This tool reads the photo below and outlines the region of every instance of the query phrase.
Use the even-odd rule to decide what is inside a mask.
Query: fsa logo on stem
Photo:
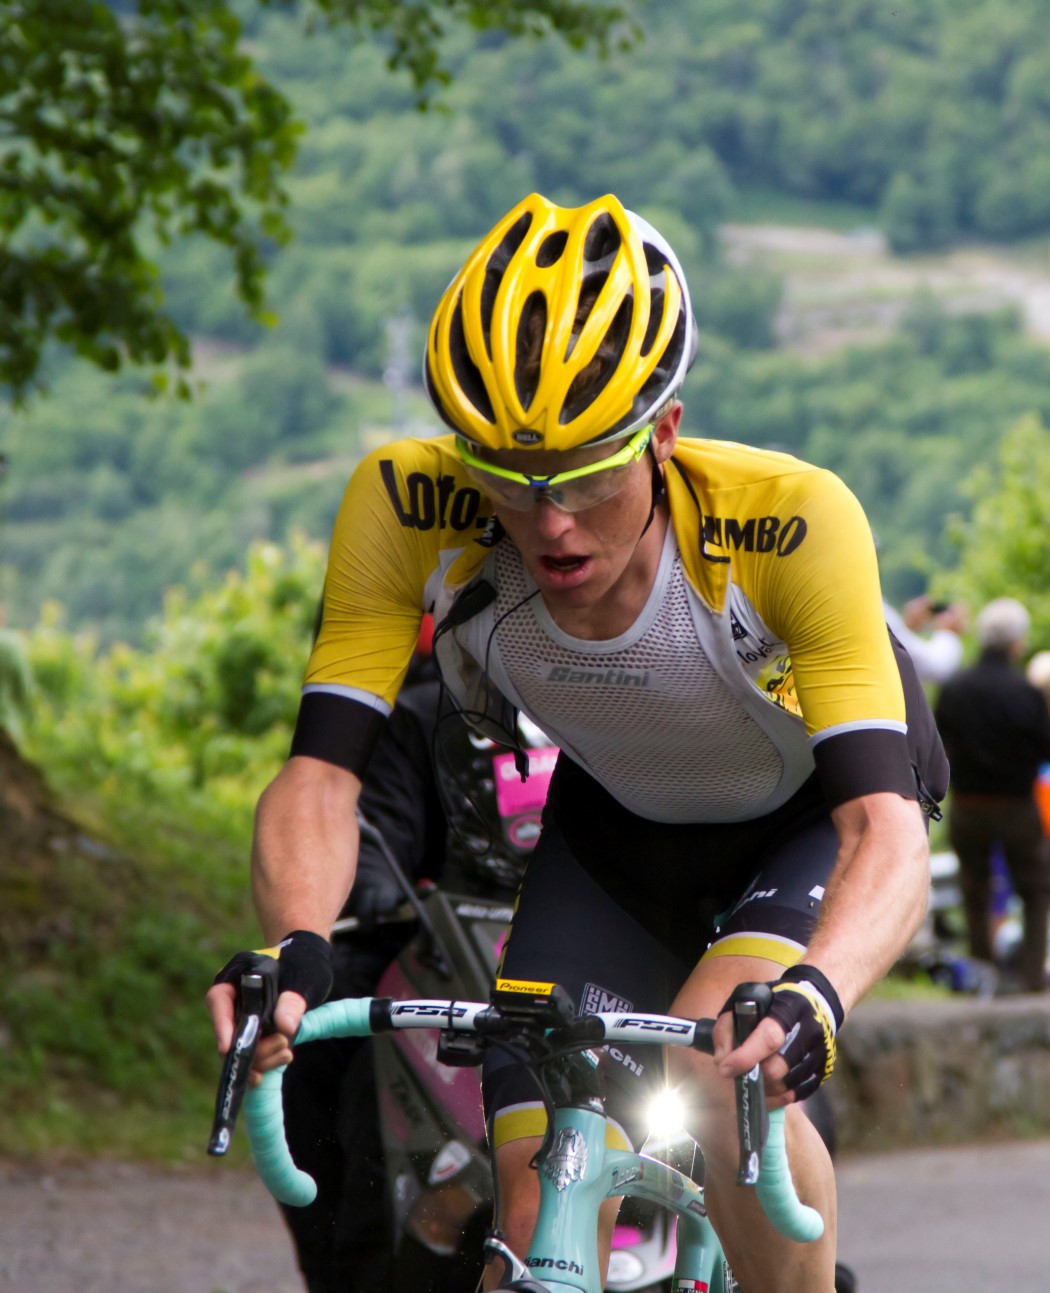
[[[456,488],[455,478],[449,474],[434,478],[422,472],[410,472],[404,480],[405,497],[402,496],[392,460],[384,459],[379,464],[382,479],[398,520],[403,527],[423,530],[451,528],[459,532],[472,528],[483,529],[491,522],[487,515],[480,515],[482,500],[480,491],[472,487]]]
[[[396,1004],[392,1007],[391,1018],[401,1018],[414,1017],[428,1019],[438,1017],[444,1019],[458,1019],[466,1016],[466,1007],[457,1006],[453,1003],[416,1001]]]
[[[799,515],[792,516],[782,523],[779,517],[771,515],[748,519],[742,522],[735,518],[706,515],[703,519],[702,541],[705,552],[708,547],[742,549],[747,552],[774,553],[779,557],[788,556],[800,546],[807,534],[807,522]]]

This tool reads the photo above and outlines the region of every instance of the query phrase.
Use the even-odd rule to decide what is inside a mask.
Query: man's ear
[[[670,457],[676,444],[683,408],[681,402],[676,400],[662,417],[655,424],[652,441],[652,449],[657,462],[662,463]]]

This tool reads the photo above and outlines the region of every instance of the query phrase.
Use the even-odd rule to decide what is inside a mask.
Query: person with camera
[[[961,603],[937,602],[925,594],[908,600],[900,613],[888,603],[883,604],[888,626],[912,658],[919,680],[926,683],[944,683],[961,664],[964,649],[962,635],[966,627],[966,609]]]

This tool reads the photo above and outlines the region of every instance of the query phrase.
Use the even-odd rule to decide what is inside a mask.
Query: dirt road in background
[[[933,293],[948,311],[958,313],[999,309],[1011,305],[1019,310],[1027,333],[1050,345],[1050,243],[1026,246],[1022,251],[986,245],[962,246],[941,255],[902,257],[892,255],[878,230],[862,229],[847,233],[817,228],[729,224],[721,230],[723,248],[729,263],[766,268],[783,276],[785,288],[777,332],[784,345],[819,354],[846,344],[869,342],[888,332],[921,291]]]
[[[0,1163],[0,1293],[303,1293],[278,1209],[254,1176],[217,1162],[189,1172],[128,1165],[45,1166]]]

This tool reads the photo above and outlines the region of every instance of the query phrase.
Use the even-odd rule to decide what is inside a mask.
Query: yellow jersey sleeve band
[[[349,695],[322,689],[309,689],[303,693],[289,756],[307,756],[336,765],[362,778],[387,718],[386,707],[367,704]]]

